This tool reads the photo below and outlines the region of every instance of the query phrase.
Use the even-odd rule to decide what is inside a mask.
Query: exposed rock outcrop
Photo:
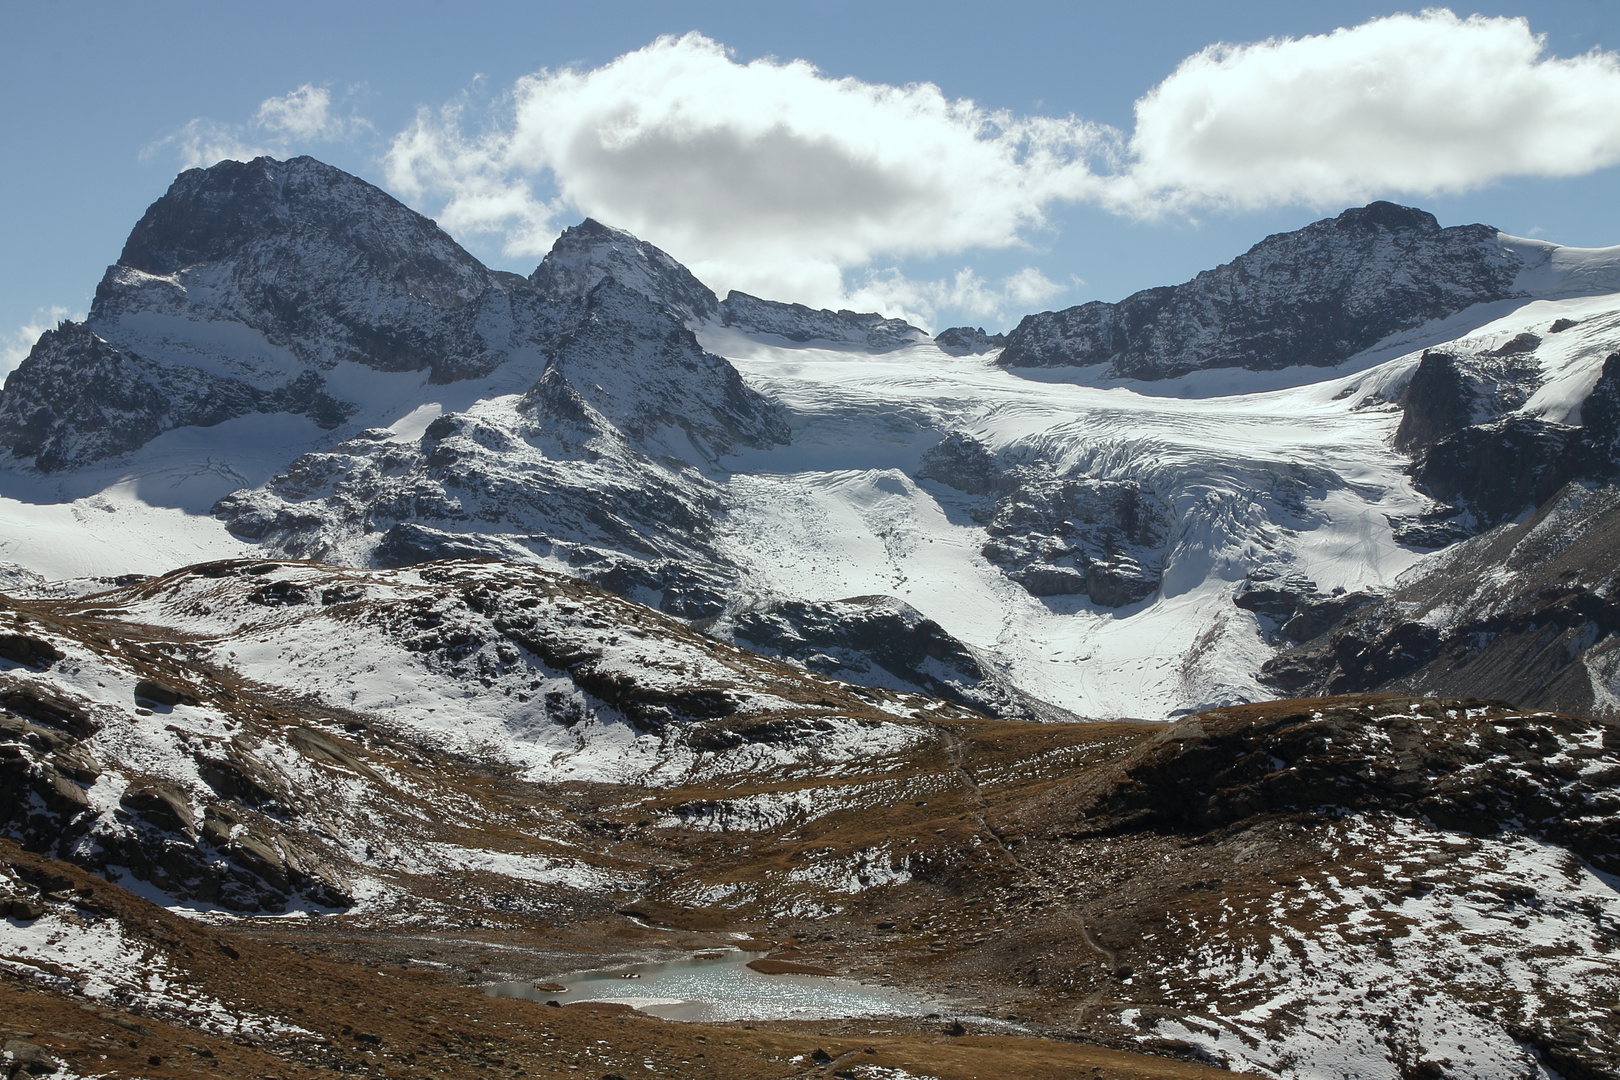
[[[42,336],[21,365],[8,376],[0,400],[0,446],[46,473],[82,466],[137,449],[169,429],[185,426],[209,426],[253,412],[287,412],[307,416],[326,430],[340,425],[356,408],[329,395],[322,375],[311,367],[285,383],[266,388],[246,379],[215,376],[161,362],[112,345],[83,324],[65,322]]]
[[[975,437],[963,432],[951,432],[922,455],[916,476],[920,479],[932,479],[969,494],[980,495],[1003,494],[1017,485],[1009,472],[1002,467],[995,454]]]
[[[1146,599],[1159,587],[1171,514],[1153,495],[1127,483],[1081,478],[1054,478],[1023,476],[1015,490],[999,499],[987,526],[989,538],[982,553],[1033,595],[1041,597],[1084,595],[1104,607],[1119,607]]]
[[[1497,241],[1497,230],[1479,224],[1442,229],[1430,213],[1377,201],[1291,232],[1270,236],[1228,264],[1203,272],[1186,284],[1143,290],[1117,303],[1093,302],[1059,311],[1026,316],[1010,334],[998,362],[1010,368],[1107,365],[1111,376],[1144,379],[1168,378],[1203,368],[1235,367],[1259,370],[1335,364],[1395,333],[1476,305],[1510,296],[1523,261]]]
[[[1570,483],[1525,523],[1506,524],[1438,554],[1390,593],[1348,614],[1319,636],[1285,652],[1265,665],[1263,678],[1286,693],[1386,691],[1401,693],[1452,694],[1466,691],[1534,708],[1550,708],[1586,715],[1615,715],[1620,696],[1620,610],[1613,601],[1620,565],[1620,489]]]
[[[1004,346],[1007,341],[1006,334],[998,333],[993,335],[987,334],[983,328],[962,326],[949,328],[936,335],[934,341],[942,350],[953,355],[964,355],[985,353]]]
[[[1498,701],[1389,697],[1305,700],[1208,712],[1176,722],[1158,737],[1080,783],[1076,811],[1082,831],[1117,832],[1145,828],[1204,833],[1264,814],[1355,810],[1422,816],[1442,828],[1486,836],[1507,828],[1527,830],[1568,847],[1602,868],[1620,868],[1620,804],[1611,787],[1620,749],[1620,728],[1551,712],[1528,716]]]
[[[1426,352],[1401,400],[1405,412],[1395,440],[1397,448],[1414,455],[1412,476],[1418,488],[1450,507],[1432,516],[1456,519],[1443,540],[1491,527],[1543,504],[1573,479],[1605,484],[1620,474],[1620,354],[1612,354],[1582,408],[1582,426],[1570,426],[1515,412],[1535,386],[1534,381],[1480,370],[1477,363],[1432,351]]]
[[[930,340],[926,332],[899,319],[887,318],[875,313],[860,313],[847,310],[812,309],[804,305],[766,300],[734,290],[719,304],[722,324],[752,333],[773,335],[797,342],[824,342],[878,352],[884,352]]]
[[[1070,720],[1073,715],[1020,691],[978,653],[909,605],[890,596],[866,596],[828,602],[778,601],[727,613],[707,632],[768,655],[789,658],[813,671],[858,684],[926,694],[962,704],[988,715],[1007,719]]]

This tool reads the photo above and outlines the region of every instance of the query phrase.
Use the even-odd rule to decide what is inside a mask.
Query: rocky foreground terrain
[[[1206,1076],[1228,1069],[1291,1076],[1614,1076],[1620,1048],[1620,903],[1607,876],[1620,872],[1620,727],[1476,699],[1375,696],[1291,700],[1206,712],[1170,724],[998,722],[940,699],[853,686],[695,634],[675,619],[568,578],[492,562],[440,562],[392,572],[245,560],[201,565],[74,599],[12,597],[1,612],[0,812],[5,815],[4,1031],[14,1063],[47,1055],[72,1075],[447,1075],[630,1076]],[[550,984],[572,970],[751,949],[793,980],[854,978],[925,1002],[880,1018],[679,1023],[538,991],[534,1000],[488,997],[487,984]]]

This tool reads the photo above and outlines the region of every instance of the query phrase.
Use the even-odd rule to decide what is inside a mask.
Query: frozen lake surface
[[[729,952],[720,955],[581,972],[557,978],[567,991],[556,993],[535,989],[530,982],[500,983],[488,988],[494,996],[558,1000],[564,1002],[592,1001],[624,1004],[663,1019],[708,1022],[747,1020],[819,1019],[861,1016],[913,1016],[940,1011],[939,1006],[915,996],[836,977],[791,974],[764,975],[746,966],[761,953]]]

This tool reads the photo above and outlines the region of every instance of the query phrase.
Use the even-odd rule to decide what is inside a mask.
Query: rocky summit
[[[1518,278],[1536,260],[1486,225],[1441,228],[1431,213],[1377,201],[1293,232],[1270,236],[1228,264],[1204,272],[1183,285],[1143,290],[1115,304],[1095,302],[1059,311],[1025,316],[1009,335],[999,362],[1012,367],[1106,366],[1112,376],[1160,380],[1208,366],[1266,370],[1299,365],[1331,367],[1395,333],[1459,313],[1472,306],[1524,295]]]
[[[711,290],[670,253],[596,219],[567,228],[528,275],[487,269],[432,222],[368,183],[307,157],[186,171],[137,223],[84,319],[47,330],[0,390],[0,1059],[7,1076],[367,1076],[977,1077],[1619,1077],[1620,671],[1613,604],[1620,516],[1620,250],[1564,248],[1379,202],[1276,236],[1185,284],[1026,317],[1006,335]]]

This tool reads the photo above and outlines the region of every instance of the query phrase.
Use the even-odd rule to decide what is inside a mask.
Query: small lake
[[[563,1003],[586,1001],[621,1003],[664,1019],[704,1022],[747,1020],[820,1019],[862,1016],[918,1016],[941,1009],[917,996],[836,977],[791,974],[764,975],[745,966],[762,953],[727,952],[720,955],[581,972],[557,977],[567,992],[553,993],[535,989],[529,982],[499,983],[487,988],[493,996],[557,1000]]]

